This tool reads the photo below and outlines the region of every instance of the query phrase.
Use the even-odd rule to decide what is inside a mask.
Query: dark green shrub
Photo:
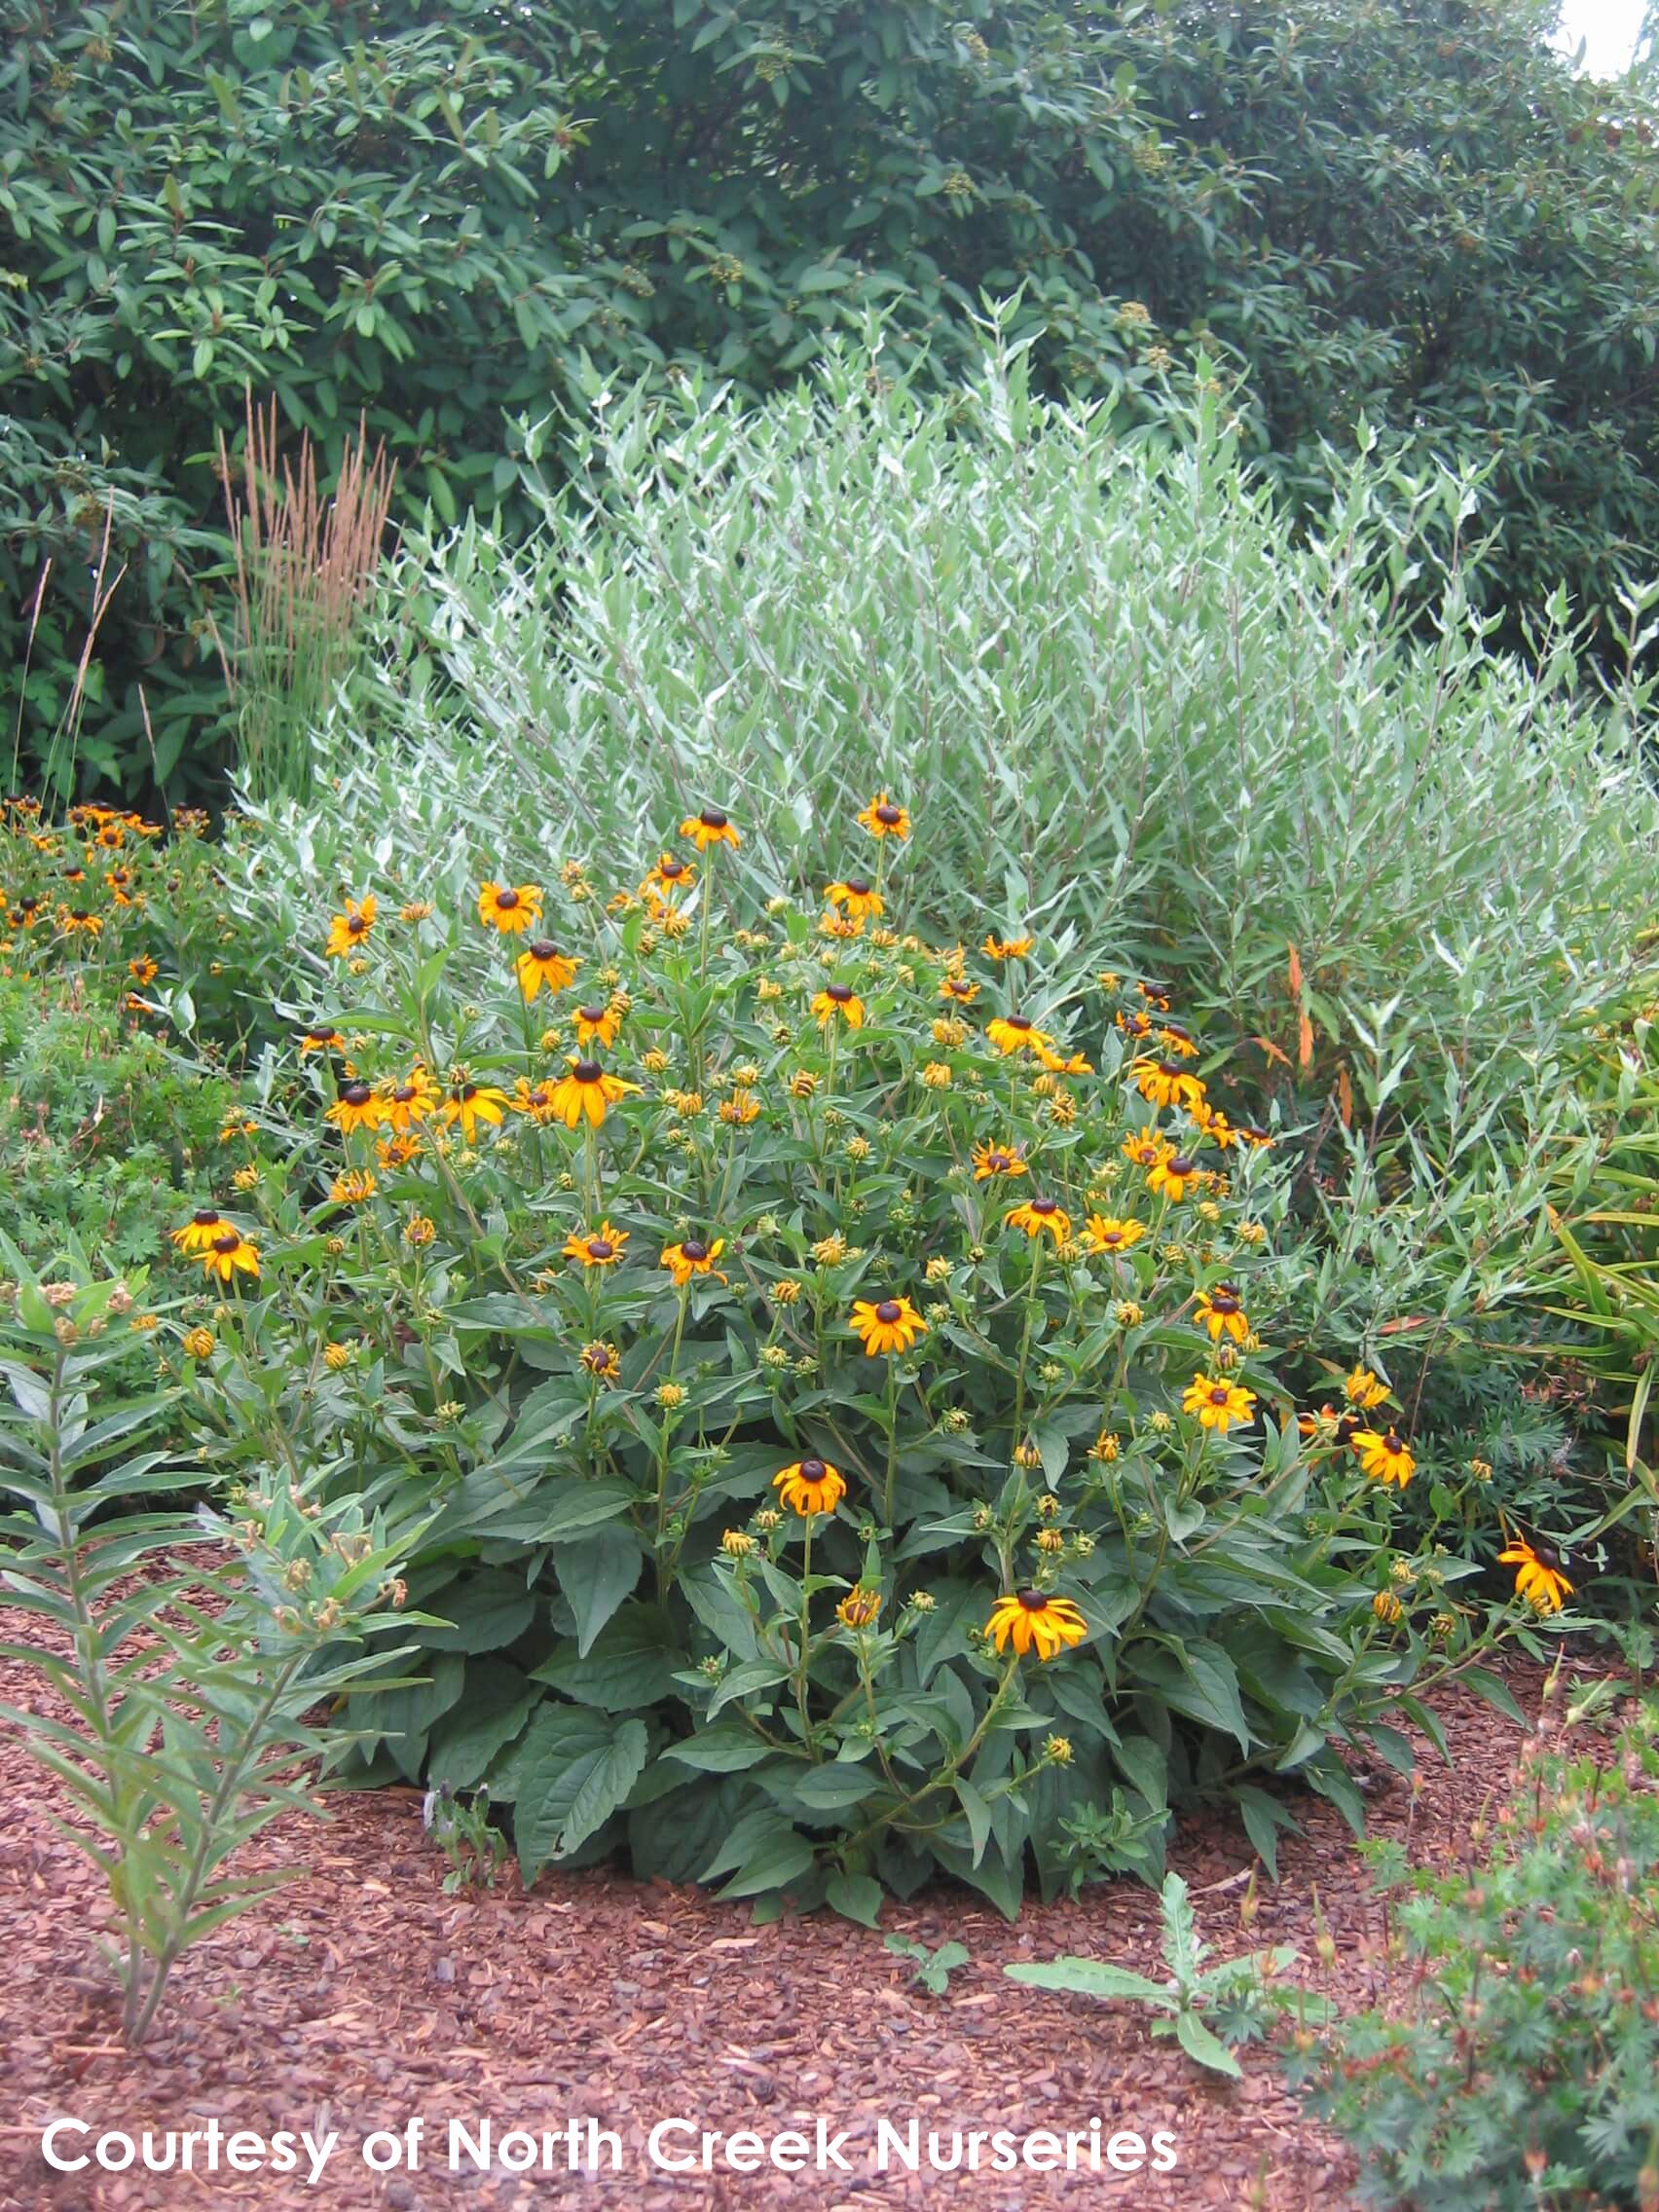
[[[1400,2004],[1353,2016],[1291,2062],[1316,2112],[1358,2150],[1366,2202],[1431,2212],[1645,2212],[1659,2201],[1659,1711],[1650,1699],[1632,1716],[1613,1750],[1556,1745],[1545,1731],[1524,1760],[1515,1796],[1481,1832],[1485,1848],[1457,1873],[1407,1872],[1398,1846],[1375,1848],[1398,1940]]]

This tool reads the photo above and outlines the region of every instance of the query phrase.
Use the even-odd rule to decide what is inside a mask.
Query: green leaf
[[[830,1876],[827,1887],[827,1899],[832,1909],[846,1918],[872,1930],[879,1928],[879,1915],[884,1896],[880,1883],[868,1875],[836,1872]]]
[[[518,1784],[514,1823],[519,1861],[527,1886],[552,1859],[572,1851],[620,1806],[646,1762],[647,1739],[644,1723],[634,1718],[615,1724],[605,1714],[586,1708],[545,1705],[532,1722],[517,1763]]]
[[[637,1583],[644,1553],[633,1530],[608,1525],[584,1537],[561,1543],[554,1554],[553,1567],[561,1590],[575,1618],[577,1654],[586,1657],[600,1633]]]
[[[484,1779],[493,1760],[516,1738],[532,1712],[542,1702],[537,1691],[517,1668],[487,1657],[467,1667],[461,1701],[433,1726],[428,1743],[427,1775],[432,1784],[445,1783],[458,1791],[473,1788]]]
[[[676,1646],[667,1614],[653,1604],[631,1601],[616,1612],[584,1654],[572,1639],[559,1643],[550,1658],[533,1672],[533,1679],[549,1683],[574,1701],[609,1712],[637,1710],[654,1705],[670,1694],[676,1673],[686,1664],[684,1654]]]
[[[1132,1971],[1068,1954],[1045,1964],[1023,1964],[1005,1967],[1004,1972],[1012,1978],[1033,1987],[1070,1995],[1081,1995],[1107,2001],[1124,2000],[1145,2003],[1161,2010],[1174,2010],[1174,2001],[1167,1988]]]
[[[1184,2009],[1175,2016],[1175,2035],[1181,2046],[1194,2060],[1206,2068],[1234,2079],[1242,2079],[1242,2070],[1233,2054],[1195,2012]]]

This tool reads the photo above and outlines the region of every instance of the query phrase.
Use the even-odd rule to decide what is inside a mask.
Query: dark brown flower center
[[[606,1018],[608,1009],[603,1006],[584,1006],[578,1009],[579,1018],[587,1023],[598,1024]]]
[[[499,910],[511,910],[519,905],[519,895],[513,888],[504,888],[498,893],[496,903]]]
[[[684,1258],[693,1263],[701,1263],[709,1257],[709,1247],[705,1241],[698,1239],[686,1239],[681,1247]]]
[[[727,827],[728,818],[724,812],[714,808],[707,808],[701,811],[699,819],[702,826],[713,830],[719,830]]]
[[[227,1229],[215,1236],[212,1241],[212,1249],[216,1252],[228,1254],[235,1251],[241,1241],[240,1233],[233,1229]]]
[[[1108,1245],[1117,1245],[1123,1241],[1123,1232],[1118,1229],[1109,1229],[1101,1233],[1101,1243]]]
[[[221,1218],[215,1210],[210,1208],[198,1209],[193,1216],[194,1226],[205,1228],[217,1225]]]
[[[368,919],[362,913],[354,913],[348,919],[348,927],[349,933],[353,935],[360,934],[368,929],[369,925]]]
[[[1211,1310],[1223,1314],[1236,1314],[1240,1309],[1241,1302],[1236,1292],[1226,1286],[1218,1286],[1211,1295],[1209,1301]]]
[[[850,1001],[854,995],[850,986],[838,983],[827,985],[826,994],[835,1005],[843,1005]]]
[[[549,962],[557,958],[557,947],[553,940],[543,939],[532,941],[530,948],[531,957],[539,963]]]
[[[1029,1018],[1019,1014],[1011,1013],[1005,1018],[1008,1026],[1022,1031],[1029,1030],[1032,1024]]]
[[[826,1462],[816,1457],[803,1458],[799,1465],[799,1474],[805,1481],[815,1484],[822,1481],[827,1471]]]
[[[589,1258],[595,1261],[605,1261],[613,1257],[615,1248],[611,1241],[604,1238],[592,1238],[588,1241],[587,1250]]]
[[[90,918],[88,910],[84,909],[72,909],[71,918],[75,923],[84,923]]]
[[[1390,1455],[1399,1455],[1405,1451],[1405,1445],[1394,1428],[1390,1427],[1383,1438],[1385,1448]]]
[[[685,873],[685,864],[677,860],[665,858],[660,864],[658,872],[663,879],[669,881],[676,881]]]
[[[470,1102],[477,1094],[477,1086],[471,1083],[465,1083],[459,1087],[455,1096],[463,1104]]]
[[[1172,1177],[1185,1178],[1194,1175],[1197,1170],[1195,1161],[1185,1156],[1174,1156],[1167,1163],[1167,1171]]]
[[[884,1325],[891,1325],[900,1319],[902,1309],[899,1302],[890,1299],[881,1301],[874,1309],[876,1319]]]
[[[601,1081],[603,1071],[599,1062],[585,1059],[576,1061],[571,1071],[574,1080],[581,1084],[588,1085]]]
[[[1012,1156],[1005,1151],[995,1150],[988,1157],[987,1163],[994,1171],[1005,1172],[1013,1163]]]
[[[353,1082],[346,1087],[342,1093],[343,1102],[352,1108],[361,1108],[369,1102],[371,1095],[370,1086],[361,1082]]]
[[[1051,1198],[1044,1198],[1030,1200],[1030,1209],[1033,1213],[1045,1218],[1053,1214],[1058,1210],[1057,1202]]]
[[[1219,1384],[1212,1387],[1209,1392],[1209,1401],[1212,1405],[1220,1407],[1228,1405],[1230,1394],[1228,1387],[1224,1385]]]
[[[874,809],[876,820],[885,827],[894,827],[903,819],[902,809],[888,802],[883,802]]]
[[[856,898],[863,898],[868,895],[870,887],[866,879],[853,877],[846,879],[845,889]]]
[[[1044,1593],[1030,1585],[1019,1590],[1016,1594],[1017,1602],[1027,1611],[1033,1612],[1044,1609],[1048,1604],[1048,1600]]]
[[[391,1100],[398,1104],[406,1104],[415,1100],[419,1094],[417,1087],[410,1084],[402,1084],[393,1088],[390,1093]]]

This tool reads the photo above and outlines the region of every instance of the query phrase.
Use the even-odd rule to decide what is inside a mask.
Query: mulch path
[[[782,2205],[827,2212],[955,2203],[978,2212],[1040,2212],[1051,2206],[1231,2206],[1300,2212],[1346,2203],[1352,2170],[1341,2147],[1307,2120],[1262,2050],[1246,2051],[1241,2084],[1202,2077],[1131,2009],[1065,2000],[1008,1981],[1003,1964],[1078,1950],[1157,1973],[1157,1900],[1127,1880],[1027,1913],[1012,1928],[968,1893],[943,1888],[883,1909],[883,1929],[966,1943],[973,1957],[940,1999],[920,1992],[878,1936],[827,1915],[755,1929],[745,1906],[607,1870],[544,1873],[527,1896],[510,1870],[493,1895],[444,1898],[445,1860],[424,1839],[416,1792],[344,1799],[332,1825],[285,1819],[251,1848],[260,1862],[304,1865],[307,1876],[185,1957],[149,2046],[126,2054],[92,1948],[99,1883],[49,1825],[57,1788],[11,1737],[0,1743],[0,2041],[6,2094],[0,2117],[0,2209],[16,2212],[184,2212],[200,2203],[350,2212],[520,2212],[547,2204],[630,2212]],[[1248,1847],[1212,1821],[1184,1825],[1170,1858],[1194,1889],[1202,1931],[1222,1954],[1275,1941],[1297,1945],[1307,1979],[1351,2005],[1377,1994],[1382,1920],[1347,1828],[1328,1805],[1308,1796],[1248,1935],[1237,1924]],[[60,2114],[120,2131],[334,2129],[340,2143],[317,2187],[272,2174],[52,2173],[40,2157],[41,2128]],[[1418,1788],[1384,1769],[1363,1777],[1375,1833],[1407,1837],[1416,1859],[1447,1864],[1464,1849],[1468,1825],[1505,1786],[1521,1743],[1512,1724],[1457,1690],[1438,1701],[1456,1768],[1426,1752]],[[877,2171],[869,2155],[879,2120],[936,2129],[1085,2130],[1098,2114],[1104,2132],[1169,2130],[1179,2157],[1173,2173]],[[649,2127],[676,2115],[714,2130],[846,2129],[850,2172],[662,2174],[645,2157]],[[591,2117],[622,2139],[620,2172],[448,2172],[448,2122],[547,2130]],[[362,2162],[362,2139],[420,2116],[426,2127],[420,2170],[375,2174]],[[18,1669],[0,1666],[0,1700],[38,1705],[42,1685]],[[1315,1892],[1339,1955],[1329,1975],[1313,1960]],[[1525,1709],[1536,1711],[1541,1677],[1519,1666],[1508,1677]],[[27,1631],[0,1611],[0,1636]]]

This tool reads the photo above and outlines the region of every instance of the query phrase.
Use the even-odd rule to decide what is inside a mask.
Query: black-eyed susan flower
[[[217,1211],[210,1207],[197,1209],[188,1223],[170,1232],[171,1240],[181,1252],[194,1255],[209,1249],[216,1235],[228,1225]]]
[[[514,886],[486,881],[479,889],[478,913],[481,922],[502,934],[520,934],[532,928],[540,918],[544,894],[533,884]]]
[[[613,1046],[620,1029],[621,1014],[611,1003],[583,1005],[574,1010],[573,1022],[578,1046],[600,1045],[608,1050]]]
[[[1388,1388],[1373,1371],[1361,1366],[1352,1370],[1345,1380],[1344,1394],[1348,1404],[1362,1411],[1371,1411],[1382,1404],[1388,1396]]]
[[[947,974],[940,981],[939,996],[960,1007],[971,1007],[980,994],[980,985],[965,977]]]
[[[606,1219],[595,1232],[571,1233],[563,1248],[563,1256],[581,1265],[583,1269],[602,1270],[615,1266],[622,1260],[631,1233],[616,1229]]]
[[[338,1097],[327,1110],[325,1118],[333,1123],[346,1134],[377,1127],[386,1118],[385,1100],[366,1082],[355,1080],[343,1087]]]
[[[555,1120],[554,1086],[546,1082],[531,1083],[527,1078],[519,1077],[509,1103],[511,1109],[538,1124],[547,1124]]]
[[[880,1591],[859,1584],[837,1604],[836,1614],[842,1625],[851,1630],[863,1630],[873,1626],[877,1620],[882,1606],[882,1599]]]
[[[1236,1124],[1236,1135],[1240,1143],[1252,1149],[1260,1150],[1270,1148],[1275,1141],[1272,1132],[1267,1128],[1255,1124]]]
[[[809,1010],[820,1024],[827,1026],[839,1019],[852,1029],[863,1027],[866,1016],[864,1004],[851,987],[842,983],[829,983],[812,997]]]
[[[1242,1143],[1239,1132],[1225,1111],[1202,1100],[1197,1106],[1188,1109],[1189,1118],[1194,1127],[1219,1149],[1225,1152]]]
[[[362,1203],[375,1194],[378,1187],[376,1178],[371,1172],[361,1169],[350,1169],[334,1176],[330,1189],[330,1198],[335,1204],[353,1205]]]
[[[1351,1447],[1367,1476],[1385,1485],[1394,1485],[1404,1490],[1415,1476],[1416,1460],[1408,1446],[1391,1425],[1383,1432],[1368,1428],[1356,1428],[1350,1439]]]
[[[256,1246],[232,1225],[226,1224],[215,1233],[209,1245],[197,1253],[206,1275],[217,1275],[220,1281],[229,1283],[238,1272],[257,1277],[259,1272],[259,1253]]]
[[[986,958],[999,963],[1026,957],[1033,948],[1034,939],[1027,935],[1000,940],[994,934],[989,934],[984,940],[981,949]]]
[[[859,824],[877,839],[890,837],[903,840],[910,834],[911,819],[906,807],[891,800],[887,793],[882,790],[857,817]]]
[[[345,901],[345,911],[332,917],[324,947],[326,957],[333,959],[348,958],[358,949],[374,927],[378,909],[376,897],[370,893],[359,903],[348,896]]]
[[[927,1329],[927,1323],[906,1297],[885,1299],[875,1302],[854,1301],[848,1324],[860,1338],[866,1355],[873,1356],[907,1351]]]
[[[782,1503],[804,1520],[832,1514],[847,1489],[845,1478],[831,1463],[815,1456],[808,1456],[783,1468],[773,1479],[773,1486],[779,1493]]]
[[[885,910],[885,903],[880,893],[866,880],[861,877],[850,877],[832,882],[826,887],[824,896],[828,904],[860,921],[880,916]]]
[[[1374,1595],[1371,1604],[1373,1614],[1382,1626],[1391,1627],[1399,1624],[1403,1617],[1404,1607],[1401,1599],[1391,1590],[1381,1590]]]
[[[608,1107],[640,1087],[608,1074],[598,1062],[569,1054],[567,1074],[554,1085],[552,1106],[554,1118],[571,1129],[584,1120],[595,1128],[603,1124]]]
[[[141,985],[147,985],[154,981],[159,972],[158,965],[154,959],[147,954],[129,961],[129,972],[132,978]]]
[[[1202,1427],[1224,1436],[1231,1427],[1250,1420],[1256,1400],[1254,1393],[1228,1379],[1196,1375],[1182,1399],[1182,1411],[1198,1419]]]
[[[1121,1148],[1124,1157],[1134,1164],[1150,1171],[1174,1155],[1175,1147],[1153,1126],[1144,1124],[1139,1130],[1125,1137]]]
[[[313,1053],[344,1051],[345,1040],[340,1031],[327,1023],[310,1025],[299,1031],[296,1038],[297,1049],[301,1058]]]
[[[191,1359],[201,1362],[210,1357],[215,1349],[216,1341],[210,1329],[198,1325],[186,1331],[181,1339],[181,1348]]]
[[[1159,1028],[1158,1037],[1167,1055],[1173,1058],[1188,1058],[1197,1056],[1198,1050],[1198,1044],[1184,1027],[1174,1022],[1165,1022]]]
[[[621,1362],[618,1347],[608,1341],[595,1340],[583,1346],[579,1357],[581,1367],[591,1376],[603,1383],[613,1385],[620,1380]]]
[[[1126,1251],[1147,1233],[1146,1225],[1131,1218],[1089,1213],[1085,1224],[1084,1244],[1091,1252],[1114,1256]]]
[[[1535,1544],[1516,1535],[1498,1556],[1499,1563],[1515,1567],[1515,1593],[1540,1614],[1552,1614],[1561,1610],[1565,1598],[1574,1593],[1574,1586],[1562,1571],[1560,1556],[1551,1545],[1540,1542]]]
[[[58,925],[63,934],[70,936],[82,935],[93,939],[101,936],[104,926],[102,917],[85,908],[61,907],[58,913]]]
[[[735,847],[740,843],[739,834],[723,811],[707,806],[696,815],[687,817],[680,825],[680,834],[693,841],[700,852],[706,852],[711,846],[725,843]]]
[[[759,1117],[761,1108],[752,1089],[745,1087],[737,1088],[719,1108],[719,1119],[729,1125],[746,1125]]]
[[[698,871],[695,864],[664,853],[641,884],[641,897],[670,900],[695,886]]]
[[[987,1037],[1005,1057],[1025,1051],[1036,1051],[1052,1043],[1052,1035],[1040,1029],[1027,1017],[1016,1013],[993,1017],[987,1026]]]
[[[1011,1647],[1017,1656],[1026,1656],[1034,1649],[1040,1661],[1046,1662],[1087,1640],[1088,1625],[1074,1601],[1028,1587],[998,1599],[983,1631],[990,1638],[999,1653]]]
[[[515,963],[516,974],[521,994],[526,1004],[533,1003],[543,987],[551,994],[569,986],[575,977],[579,962],[562,951],[554,940],[547,939],[535,939],[520,952]]]
[[[1205,1095],[1204,1085],[1177,1059],[1143,1057],[1135,1060],[1131,1067],[1139,1093],[1151,1104],[1161,1107],[1174,1106],[1189,1110],[1202,1102]]]
[[[1122,1033],[1133,1040],[1145,1039],[1152,1034],[1155,1026],[1151,1015],[1141,1009],[1120,1010],[1114,1018],[1116,1025]]]
[[[1007,1227],[1026,1233],[1028,1237],[1035,1238],[1047,1233],[1057,1246],[1069,1237],[1071,1230],[1070,1217],[1053,1198],[1044,1197],[1031,1198],[1009,1209],[1005,1217]]]
[[[1136,983],[1136,990],[1147,1004],[1164,1014],[1169,1012],[1173,989],[1171,985],[1162,981],[1141,980]]]
[[[499,1087],[478,1084],[466,1080],[454,1085],[442,1107],[441,1118],[446,1124],[459,1124],[465,1144],[475,1143],[480,1126],[499,1126],[509,1104],[508,1096]]]
[[[379,1092],[382,1122],[395,1133],[406,1134],[438,1110],[440,1102],[439,1092],[428,1072],[418,1063],[403,1081],[383,1086]]]
[[[1095,1073],[1093,1066],[1082,1051],[1063,1052],[1046,1046],[1039,1048],[1038,1055],[1046,1071],[1050,1074],[1066,1076],[1075,1078]]]
[[[407,1165],[422,1153],[423,1146],[421,1137],[412,1131],[382,1136],[375,1141],[377,1161],[383,1170],[395,1171]]]
[[[1197,1161],[1189,1156],[1171,1152],[1152,1165],[1147,1174],[1148,1189],[1161,1195],[1173,1203],[1180,1203],[1203,1172]]]
[[[714,1265],[724,1249],[724,1238],[709,1239],[687,1237],[669,1244],[661,1253],[659,1265],[669,1270],[676,1289],[683,1289],[698,1275],[712,1275],[724,1284],[729,1278]]]
[[[1200,1295],[1195,1307],[1195,1320],[1218,1343],[1224,1335],[1236,1344],[1243,1344],[1251,1331],[1237,1288],[1230,1283],[1222,1283]]]
[[[1014,1177],[1026,1175],[1030,1171],[1021,1146],[1006,1145],[987,1141],[975,1146],[972,1156],[975,1181],[983,1181],[1003,1177]]]

